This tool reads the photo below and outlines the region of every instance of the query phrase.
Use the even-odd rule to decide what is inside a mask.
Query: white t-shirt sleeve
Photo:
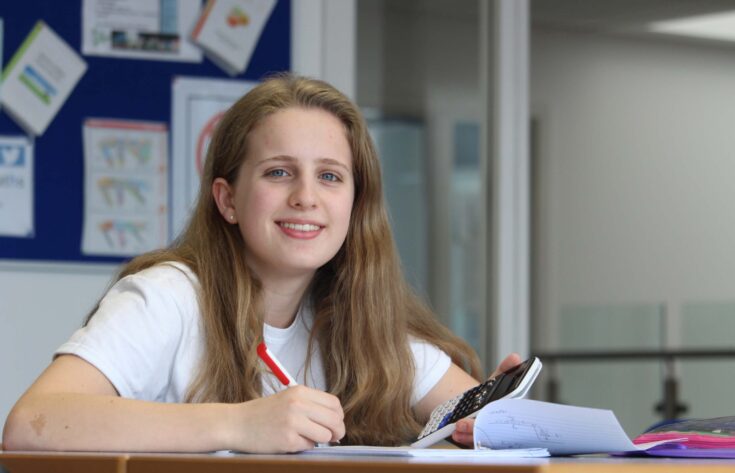
[[[413,354],[415,365],[415,377],[413,385],[413,393],[411,401],[412,406],[419,402],[438,382],[442,378],[449,368],[451,364],[451,360],[449,356],[441,350],[432,344],[421,340],[412,338],[410,342],[411,350]]]
[[[184,272],[169,265],[158,265],[121,279],[108,292],[101,301],[98,310],[86,326],[76,331],[69,340],[57,350],[56,354],[74,354],[92,364],[104,374],[122,397],[154,401],[163,399],[175,362],[177,350],[185,331],[185,318],[198,308],[195,288]]]

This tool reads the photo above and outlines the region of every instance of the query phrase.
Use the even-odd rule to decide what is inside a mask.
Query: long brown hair
[[[234,184],[243,161],[247,158],[247,138],[250,131],[269,114],[291,107],[318,108],[331,113],[344,124],[352,151],[355,194],[349,229],[344,244],[333,259],[316,272],[310,293],[314,308],[314,323],[309,344],[317,343],[323,360],[328,390],[340,398],[345,413],[346,443],[385,445],[400,444],[412,439],[420,428],[410,404],[415,370],[409,344],[409,336],[433,343],[476,377],[480,375],[479,360],[470,347],[438,322],[405,281],[394,244],[383,199],[379,161],[363,118],[354,103],[326,82],[285,74],[267,79],[244,96],[227,111],[218,125],[209,146],[197,204],[186,229],[169,248],[139,256],[122,269],[119,278],[164,261],[182,261],[197,274],[201,287],[198,297],[203,320],[205,348],[198,373],[189,389],[188,402],[242,402],[261,396],[260,368],[255,347],[262,338],[263,318],[260,282],[245,263],[245,245],[237,226],[227,224],[219,212],[211,193],[213,179],[221,177]]]

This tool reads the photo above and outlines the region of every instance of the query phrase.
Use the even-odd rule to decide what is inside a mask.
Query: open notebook
[[[443,453],[443,455],[490,455],[498,451],[497,455],[522,457],[527,456],[590,454],[598,453],[647,452],[657,446],[682,440],[678,438],[636,445],[627,436],[612,411],[608,410],[564,405],[523,399],[501,399],[483,407],[476,418],[474,431],[475,449],[463,450],[445,450],[465,453]],[[440,456],[442,453],[424,453],[430,451],[443,449],[413,449],[409,447],[364,447],[336,446],[308,450],[309,454],[336,454],[411,455],[415,456],[430,455]]]

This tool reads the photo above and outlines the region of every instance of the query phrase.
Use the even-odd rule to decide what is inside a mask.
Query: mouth
[[[302,221],[298,222],[290,221],[277,221],[275,222],[283,233],[288,237],[303,240],[307,240],[315,238],[320,235],[325,226],[326,225],[321,225],[315,222],[306,222]]]
[[[280,222],[276,222],[280,227],[291,230],[302,232],[314,232],[319,230],[323,228],[323,226],[311,223],[302,223]]]

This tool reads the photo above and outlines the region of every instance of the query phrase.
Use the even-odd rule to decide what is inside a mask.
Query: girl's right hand
[[[297,385],[273,395],[233,405],[233,414],[228,421],[230,434],[228,444],[231,450],[259,453],[280,453],[301,451],[312,448],[318,443],[337,442],[345,435],[344,414],[339,398],[331,394],[301,385]]]

